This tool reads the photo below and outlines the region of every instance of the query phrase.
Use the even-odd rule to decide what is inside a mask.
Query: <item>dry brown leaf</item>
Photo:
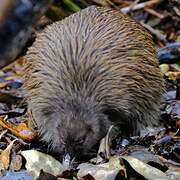
[[[0,84],[0,88],[4,88],[6,85],[7,84],[1,83]]]
[[[24,62],[24,57],[23,56],[19,58],[10,64],[6,66],[2,69],[4,72],[10,72],[8,71],[15,72],[17,73],[15,74],[20,74],[21,72],[22,66]]]
[[[16,139],[12,141],[5,150],[1,152],[0,157],[0,166],[2,169],[0,170],[6,170],[9,166],[10,153],[14,143],[16,140]]]
[[[14,153],[13,152],[11,163],[11,165],[14,171],[19,171],[21,169],[22,163],[22,156],[21,155],[17,155]]]
[[[1,116],[0,119],[0,126],[4,126],[2,127],[9,129],[14,135],[19,137],[24,140],[28,140],[30,141],[36,138],[37,134],[32,128],[28,128],[26,124],[24,123],[18,124],[20,125],[15,125],[11,123],[4,120],[5,116]]]
[[[169,65],[169,71],[172,72],[180,72],[180,69],[179,68],[175,66]]]
[[[167,76],[169,80],[174,80],[172,81],[179,79],[180,79],[180,72],[174,72],[168,71],[170,72],[165,73],[165,76]]]
[[[24,123],[22,123],[17,126],[17,130],[19,133],[19,137],[20,137],[24,140],[30,140],[28,141],[35,139],[37,135],[35,131],[31,128],[28,128],[26,124]]]

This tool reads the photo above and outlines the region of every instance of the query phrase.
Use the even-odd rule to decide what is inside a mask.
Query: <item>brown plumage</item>
[[[43,140],[51,143],[54,148],[60,152],[77,153],[87,151],[101,139],[106,133],[110,124],[117,124],[122,135],[126,136],[137,135],[140,129],[149,125],[156,125],[159,117],[159,102],[163,92],[163,80],[159,69],[154,47],[150,34],[144,28],[129,17],[117,11],[107,8],[92,6],[72,15],[61,21],[54,23],[46,28],[43,33],[38,34],[35,42],[26,54],[26,61],[24,69],[24,95],[27,100],[29,108],[37,124],[41,131]]]

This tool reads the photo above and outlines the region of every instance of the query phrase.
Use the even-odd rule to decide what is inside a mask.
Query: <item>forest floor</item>
[[[25,45],[24,45],[15,61],[0,70],[0,177],[5,180],[8,179],[27,179],[37,178],[40,180],[51,180],[49,179],[66,180],[70,179],[77,180],[104,180],[135,179],[139,180],[148,179],[154,180],[163,179],[180,179],[180,134],[179,130],[180,126],[180,27],[180,2],[177,0],[150,0],[146,1],[140,0],[133,1],[123,0],[77,0],[73,1],[69,0],[64,0],[60,1],[56,0],[49,7],[45,14],[34,25],[33,32]],[[111,143],[101,143],[101,147],[105,145],[105,149],[109,151],[109,156],[104,156],[100,149],[95,159],[82,161],[78,163],[78,167],[73,167],[69,170],[65,170],[61,163],[53,158],[52,153],[48,150],[48,146],[40,141],[36,130],[28,126],[28,112],[26,104],[23,99],[21,88],[23,82],[21,73],[24,60],[24,55],[36,37],[36,33],[42,30],[48,25],[55,21],[60,20],[92,4],[110,7],[119,10],[135,19],[151,33],[156,47],[161,70],[164,75],[166,86],[165,100],[161,104],[161,120],[163,127],[152,129],[146,132],[142,136],[132,137],[127,139],[123,138],[119,135],[110,139]]]

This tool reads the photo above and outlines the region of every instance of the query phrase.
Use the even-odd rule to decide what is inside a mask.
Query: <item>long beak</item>
[[[64,169],[64,170],[68,170],[72,168],[72,164],[73,164],[75,158],[73,157],[69,157],[71,156],[67,153],[63,158],[62,164]]]

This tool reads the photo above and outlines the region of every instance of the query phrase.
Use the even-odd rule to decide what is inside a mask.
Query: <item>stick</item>
[[[127,7],[122,8],[121,11],[126,14],[127,13],[131,11],[136,10],[142,9],[148,7],[154,6],[154,5],[158,4],[164,0],[150,0],[150,1],[142,3],[137,4],[132,7],[131,5]]]

